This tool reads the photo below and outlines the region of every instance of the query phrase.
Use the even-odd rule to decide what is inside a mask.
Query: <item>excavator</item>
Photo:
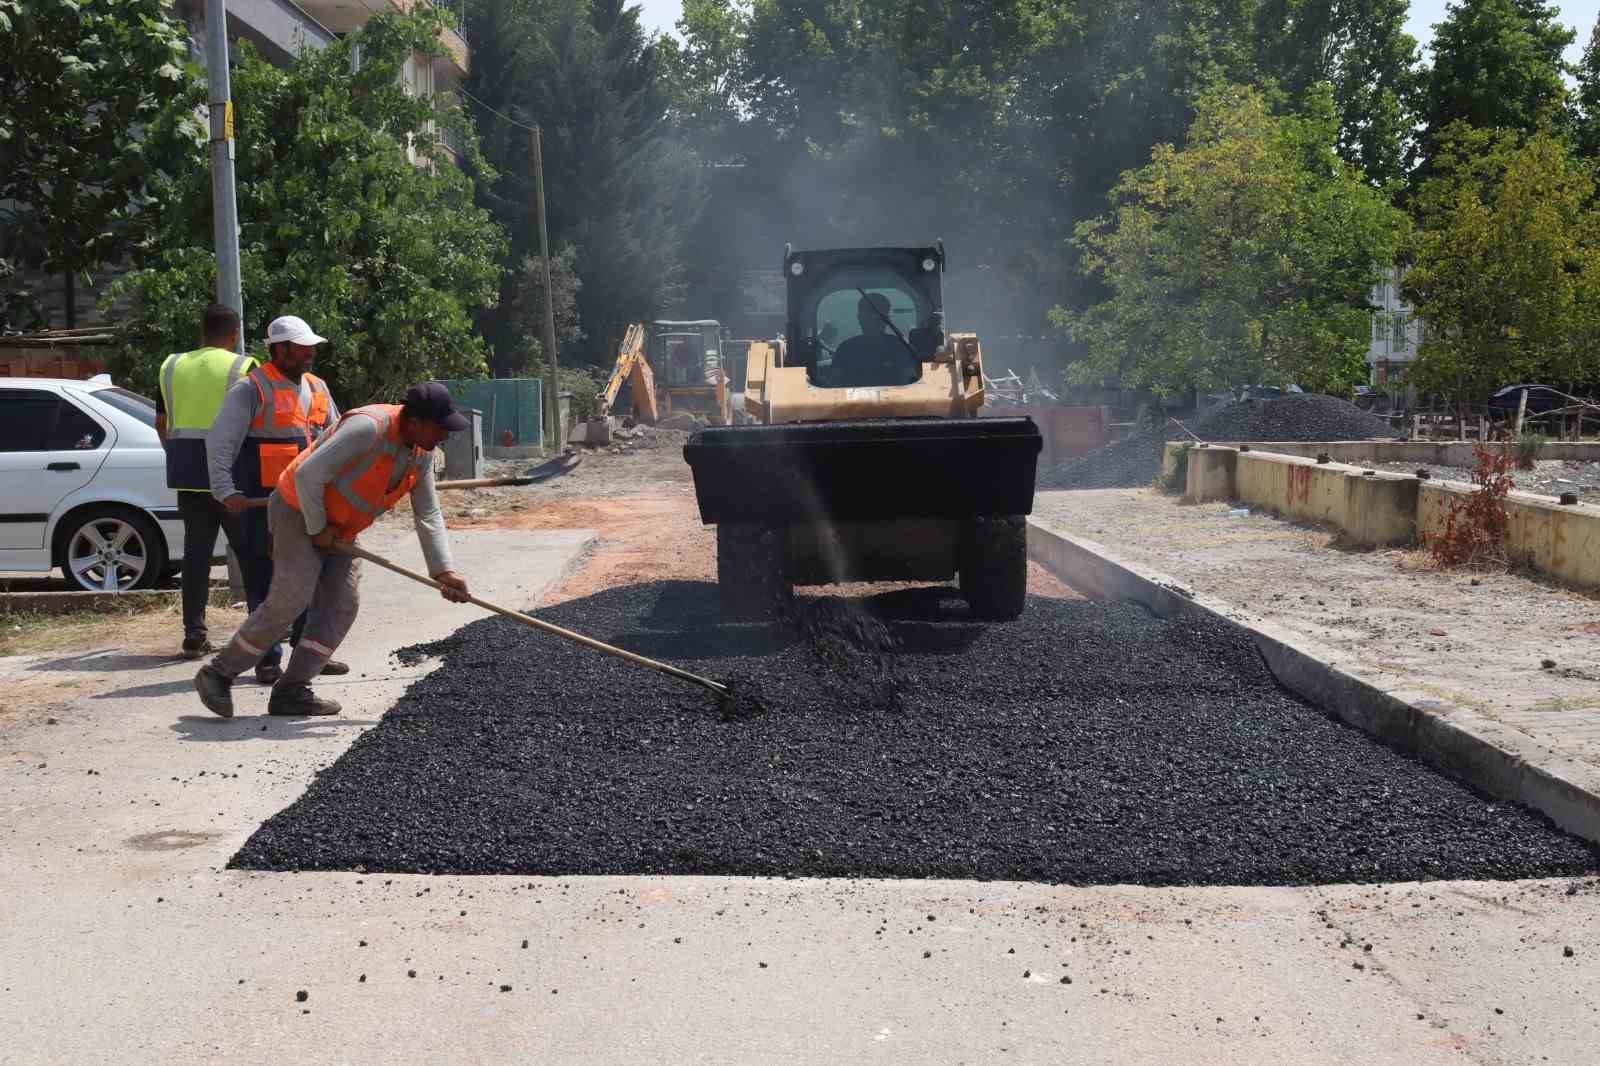
[[[974,617],[991,621],[1017,618],[1026,606],[1026,515],[1031,512],[1041,433],[1028,417],[978,417],[985,400],[981,345],[976,334],[945,331],[943,297],[945,251],[942,242],[931,246],[785,251],[786,315],[784,336],[750,345],[743,393],[748,425],[703,427],[685,445],[702,522],[716,527],[718,583],[725,609],[738,618],[763,617],[790,596],[794,586],[855,582],[956,580]]]
[[[659,320],[647,327],[641,322],[628,327],[608,384],[597,398],[600,419],[618,414],[619,401],[635,420],[651,424],[678,413],[694,413],[716,424],[730,424],[733,420],[732,394],[722,367],[720,323],[712,320],[680,321]]]

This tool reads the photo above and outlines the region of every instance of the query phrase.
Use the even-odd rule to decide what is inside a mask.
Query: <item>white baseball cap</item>
[[[326,339],[316,334],[302,318],[295,316],[282,316],[273,320],[268,326],[266,339],[268,344],[287,342],[304,345],[314,345],[326,343]]]

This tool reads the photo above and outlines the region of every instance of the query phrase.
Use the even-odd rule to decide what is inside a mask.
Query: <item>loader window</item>
[[[812,335],[816,340],[816,358],[810,373],[813,384],[823,387],[892,386],[913,383],[922,375],[920,362],[895,335],[895,328],[905,338],[926,318],[925,298],[890,270],[852,270],[831,278],[816,297]]]

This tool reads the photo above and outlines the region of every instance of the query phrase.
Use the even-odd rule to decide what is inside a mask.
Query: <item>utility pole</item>
[[[531,133],[536,195],[536,206],[543,271],[544,303],[543,344],[548,362],[549,404],[552,448],[559,452],[563,443],[563,427],[561,423],[559,397],[559,363],[555,340],[552,285],[545,203],[541,134],[539,125],[535,125]]]
[[[206,0],[208,90],[214,243],[217,263],[216,302],[232,309],[241,319],[238,348],[241,355],[244,351],[242,289],[234,167],[233,113],[231,97],[226,11],[226,0]]]

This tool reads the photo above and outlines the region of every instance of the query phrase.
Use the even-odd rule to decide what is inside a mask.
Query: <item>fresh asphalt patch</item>
[[[539,612],[544,618],[715,678],[731,679],[755,713],[729,714],[697,689],[497,618],[474,623],[430,650],[443,660],[292,805],[263,824],[231,862],[249,869],[570,875],[665,874],[999,879],[1078,884],[1259,885],[1560,876],[1600,870],[1600,853],[1530,811],[1489,799],[1333,720],[1279,688],[1250,642],[1204,618],[1156,619],[1135,605],[1034,598],[1016,623],[975,625],[949,590],[914,589],[856,601],[806,597],[780,625],[724,624],[711,584],[675,582],[617,588]]]

